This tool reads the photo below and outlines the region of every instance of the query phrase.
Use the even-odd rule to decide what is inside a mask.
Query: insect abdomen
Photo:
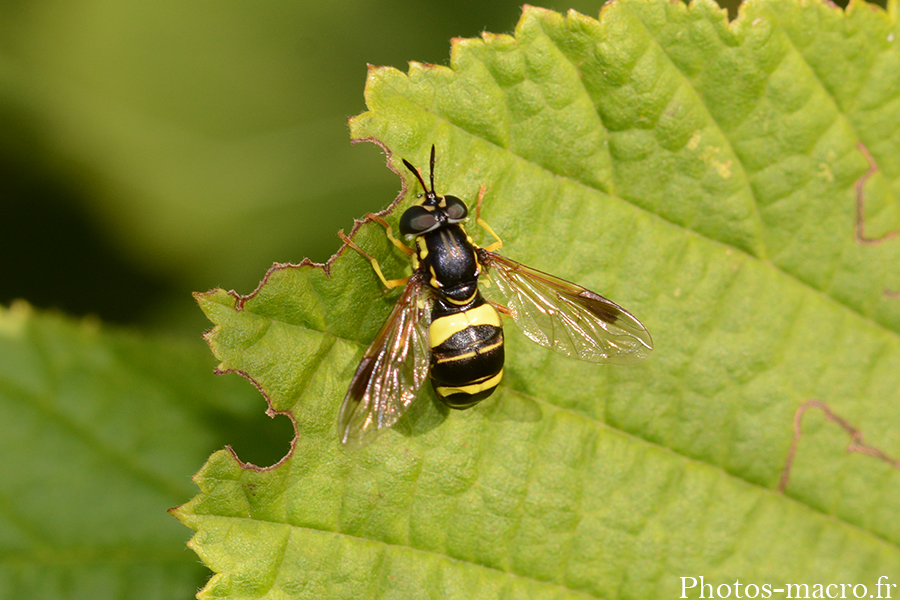
[[[504,358],[503,336],[499,313],[478,295],[473,304],[463,310],[436,301],[429,333],[432,356],[430,377],[436,393],[451,408],[467,408],[490,396],[502,378]]]

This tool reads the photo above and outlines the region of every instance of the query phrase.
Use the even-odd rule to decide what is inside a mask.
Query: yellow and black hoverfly
[[[394,425],[414,399],[426,378],[430,377],[436,395],[451,408],[466,409],[488,397],[498,386],[503,375],[504,353],[501,313],[508,315],[528,338],[563,355],[598,364],[633,364],[646,358],[652,350],[652,338],[640,321],[617,304],[585,288],[496,254],[503,242],[480,216],[484,185],[477,201],[476,222],[497,240],[483,249],[475,244],[462,226],[468,215],[467,205],[452,195],[438,196],[434,190],[435,147],[431,148],[429,190],[418,170],[404,159],[403,164],[416,176],[424,191],[424,201],[407,209],[400,219],[400,235],[414,241],[414,250],[393,236],[390,224],[373,214],[368,217],[384,226],[392,243],[412,258],[413,274],[406,279],[386,280],[377,261],[341,233],[342,240],[368,258],[385,287],[406,286],[390,315],[366,351],[354,375],[339,414],[339,433],[342,443],[355,448],[369,443],[378,433]],[[506,299],[506,307],[483,299],[477,283],[484,269]]]

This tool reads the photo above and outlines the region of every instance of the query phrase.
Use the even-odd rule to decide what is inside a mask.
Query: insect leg
[[[499,313],[503,316],[510,317],[514,317],[515,313],[507,307],[489,300],[488,299],[488,303]]]
[[[386,288],[390,289],[396,287],[403,286],[407,284],[409,277],[390,280],[386,279],[377,260],[359,247],[348,237],[344,234],[343,230],[340,230],[337,235],[349,246],[364,256],[371,262],[373,269]]]
[[[499,236],[494,231],[481,217],[481,210],[483,198],[486,191],[486,185],[481,184],[476,206],[476,223],[484,229],[494,237],[497,241],[483,249],[489,252],[493,252],[503,247],[503,243]]]
[[[408,256],[413,256],[414,252],[413,250],[394,237],[391,225],[380,217],[370,212],[367,216],[368,219],[380,224],[386,229],[386,234],[388,238],[394,245]]]

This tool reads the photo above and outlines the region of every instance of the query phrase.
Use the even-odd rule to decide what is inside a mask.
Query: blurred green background
[[[5,0],[0,6],[0,175],[3,215],[0,226],[0,304],[22,297],[39,308],[59,309],[71,315],[95,315],[106,321],[195,336],[209,327],[189,293],[219,287],[250,293],[273,262],[325,261],[339,246],[336,230],[351,227],[353,218],[386,206],[400,190],[398,178],[385,167],[382,151],[373,144],[350,145],[347,118],[363,112],[366,63],[393,66],[405,71],[408,60],[448,65],[451,37],[477,37],[482,30],[511,34],[520,14],[519,1],[485,2],[332,1],[202,2],[84,0],[50,1]],[[597,16],[602,2],[581,0],[544,2],[545,7]]]

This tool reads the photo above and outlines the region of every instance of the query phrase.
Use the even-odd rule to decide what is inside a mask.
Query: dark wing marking
[[[494,282],[506,298],[507,306],[516,325],[532,340],[561,354],[594,363],[631,364],[641,361],[649,355],[653,346],[651,336],[639,320],[617,304],[581,286],[527,266],[497,254],[480,249],[479,260],[488,268],[493,269],[490,279]]]
[[[367,349],[352,379],[339,413],[338,428],[340,439],[345,446],[357,448],[367,445],[381,432],[396,423],[413,400],[427,377],[430,361],[427,333],[430,316],[430,298],[417,275],[412,276],[390,315],[373,341]]]

